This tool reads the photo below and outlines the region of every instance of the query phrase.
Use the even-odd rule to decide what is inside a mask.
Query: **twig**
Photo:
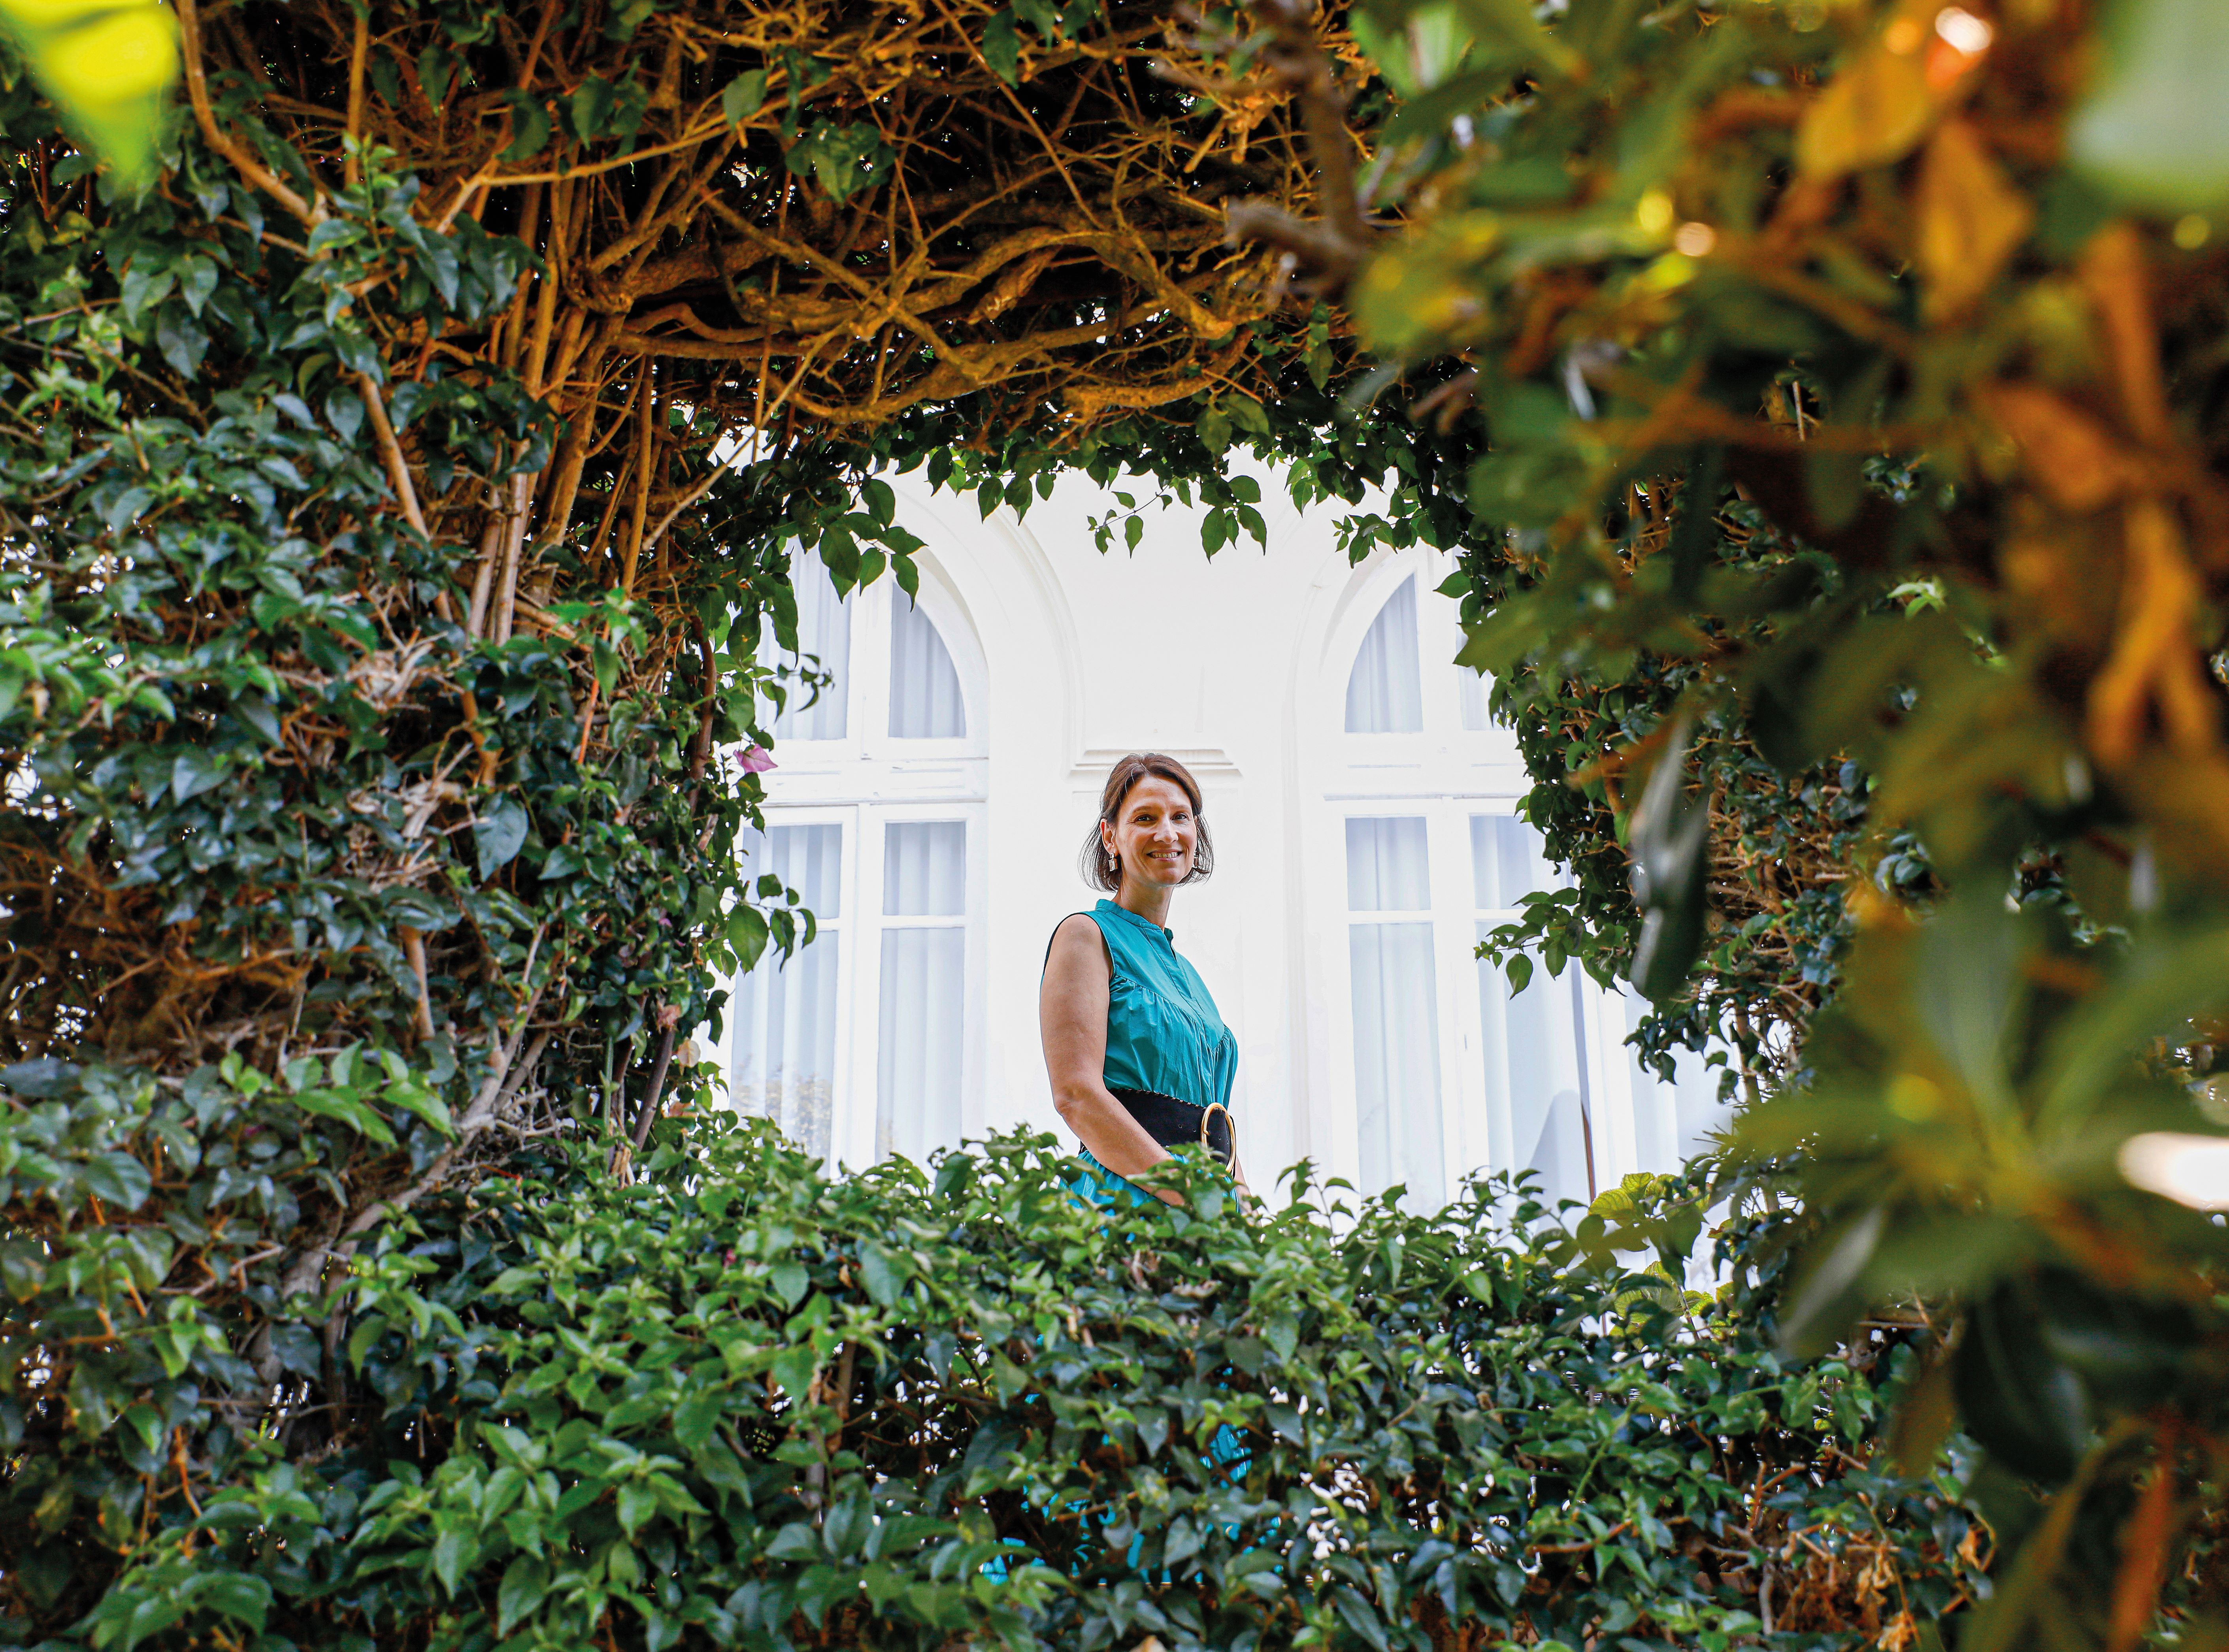
[[[429,1040],[434,1035],[435,1029],[429,995],[428,971],[423,938],[420,931],[408,925],[400,927],[400,936],[404,953],[415,977],[417,990],[417,1023],[421,1037]]]
[[[357,375],[360,393],[382,452],[390,481],[407,521],[423,538],[431,539],[399,441],[375,381],[368,372]]]
[[[369,42],[369,7],[356,10],[349,70],[349,87],[344,176],[345,184],[353,189],[361,178],[359,157],[363,138],[364,104],[364,81]]]
[[[642,553],[646,555],[655,549],[665,532],[682,512],[703,496],[727,472],[726,466],[716,466],[711,474],[692,487],[665,515],[646,537]]]
[[[389,479],[407,522],[424,539],[430,542],[431,535],[419,503],[404,455],[376,384],[369,373],[357,375],[359,391],[382,453]],[[453,605],[446,589],[436,591],[433,605],[442,620],[454,623]],[[463,696],[470,715],[476,715],[474,698],[468,690]]]
[[[189,99],[205,140],[255,187],[270,195],[305,225],[314,227],[327,217],[322,201],[306,202],[255,157],[247,147],[222,132],[217,125],[209,94],[202,51],[196,0],[177,0],[177,7]]]
[[[507,643],[513,634],[517,601],[517,592],[526,531],[529,506],[535,477],[524,471],[513,478],[502,577],[492,626],[493,638],[498,644]]]
[[[655,420],[658,399],[651,359],[646,355],[640,369],[644,376],[644,389],[639,400],[640,420],[637,446],[634,504],[627,545],[622,557],[620,586],[625,595],[633,597],[646,522],[654,456]]]
[[[633,1152],[639,1155],[642,1151],[662,1099],[662,1092],[676,1040],[677,1021],[664,1030],[652,1068],[645,1098],[632,1133],[631,1143]]]

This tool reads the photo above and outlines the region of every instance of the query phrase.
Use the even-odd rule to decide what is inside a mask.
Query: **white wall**
[[[1355,1090],[1347,964],[1344,820],[1350,814],[1435,811],[1434,866],[1457,864],[1462,810],[1505,812],[1528,785],[1507,732],[1461,727],[1454,603],[1431,593],[1450,567],[1423,548],[1347,566],[1326,510],[1300,515],[1264,477],[1269,541],[1202,555],[1197,510],[1150,514],[1137,552],[1098,552],[1086,524],[1113,502],[1085,477],[1070,476],[1019,522],[1005,507],[982,521],[971,496],[932,496],[919,477],[896,478],[901,521],[925,541],[922,602],[951,650],[968,703],[968,740],[934,752],[883,740],[871,702],[844,742],[783,744],[768,780],[770,818],[869,820],[873,811],[928,804],[971,824],[967,1129],[970,1135],[1024,1123],[1058,1130],[1037,1046],[1037,990],[1046,939],[1062,916],[1093,902],[1075,867],[1108,765],[1127,751],[1155,748],[1183,759],[1202,784],[1219,868],[1211,881],[1180,892],[1171,918],[1178,947],[1198,966],[1240,1042],[1235,1106],[1256,1187],[1305,1154],[1331,1175],[1356,1175]],[[1630,1070],[1625,1006],[1588,986],[1585,996],[1596,1180],[1605,1187],[1630,1169],[1668,1168],[1711,1112],[1691,1082],[1685,1111],[1672,1090]],[[1347,676],[1359,644],[1388,594],[1416,575],[1425,637],[1423,733],[1359,737],[1342,732]],[[1436,938],[1449,1162],[1459,1172],[1513,1152],[1475,1077],[1479,1014],[1468,930],[1450,923]],[[839,1062],[834,1153],[856,1163],[872,1149],[873,1061]],[[854,635],[858,695],[872,702],[877,663]],[[849,1041],[874,1026],[871,1004],[844,1018]],[[857,599],[863,615],[892,598],[887,580]],[[1545,1001],[1538,986],[1512,1006]]]

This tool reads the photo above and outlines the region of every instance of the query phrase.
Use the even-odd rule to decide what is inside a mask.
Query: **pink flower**
[[[738,765],[742,772],[748,774],[761,773],[774,769],[777,766],[770,753],[762,747],[754,745],[743,750],[737,759]]]

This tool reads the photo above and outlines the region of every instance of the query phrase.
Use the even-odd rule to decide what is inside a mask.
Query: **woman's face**
[[[1134,883],[1165,886],[1180,884],[1192,871],[1198,841],[1198,822],[1183,787],[1159,776],[1149,774],[1140,779],[1126,795],[1114,823],[1101,823],[1102,840],[1110,853],[1118,857],[1124,880]]]

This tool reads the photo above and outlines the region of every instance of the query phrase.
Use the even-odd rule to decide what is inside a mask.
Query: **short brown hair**
[[[1134,785],[1149,775],[1170,781],[1186,793],[1197,823],[1197,845],[1193,867],[1182,881],[1186,884],[1206,879],[1213,871],[1213,848],[1204,817],[1200,787],[1185,765],[1173,758],[1157,752],[1135,752],[1124,757],[1113,766],[1102,792],[1100,810],[1082,848],[1078,867],[1086,883],[1111,893],[1121,887],[1120,858],[1107,850],[1102,840],[1100,826],[1114,823]]]

